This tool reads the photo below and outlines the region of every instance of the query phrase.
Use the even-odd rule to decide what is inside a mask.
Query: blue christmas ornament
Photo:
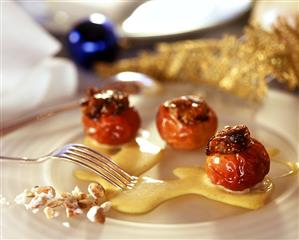
[[[89,19],[85,20],[77,25],[69,32],[67,42],[68,40],[68,47],[71,55],[74,61],[79,65],[86,68],[90,68],[95,62],[99,61],[103,61],[110,62],[116,59],[117,55],[119,51],[118,39],[114,29],[113,25],[103,14],[95,13],[90,15]]]

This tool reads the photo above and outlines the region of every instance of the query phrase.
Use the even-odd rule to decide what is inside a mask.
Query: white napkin
[[[3,3],[3,9],[2,58],[3,68],[1,80],[1,127],[6,126],[33,111],[46,105],[48,106],[51,102],[61,100],[71,96],[76,92],[77,86],[77,74],[75,66],[69,60],[51,57],[58,52],[61,47],[59,43],[36,23],[15,3],[11,1]]]

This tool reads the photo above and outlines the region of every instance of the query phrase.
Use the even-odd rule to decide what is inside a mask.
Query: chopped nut
[[[76,211],[79,207],[77,199],[73,197],[69,197],[71,198],[66,198],[63,203],[65,208],[66,208],[66,214],[68,218],[71,217],[78,215],[78,211],[77,213]]]
[[[72,208],[66,208],[66,216],[69,218],[82,214],[84,212],[79,208],[74,208],[76,209]]]
[[[56,197],[56,193],[54,188],[50,186],[36,186],[29,190],[24,189],[24,192],[18,195],[15,200],[17,204],[23,204],[27,209],[31,209],[33,213],[36,213],[43,208],[44,215],[49,219],[59,216],[59,212],[54,209],[61,206],[65,207],[66,215],[68,218],[76,216],[88,211],[87,216],[91,222],[95,222],[104,223],[105,219],[104,213],[108,211],[111,206],[111,202],[105,202],[105,191],[103,187],[99,184],[95,183],[91,183],[88,188],[89,194],[82,192],[77,185],[71,193],[67,192],[62,192],[59,197]],[[29,200],[28,204],[25,203]],[[68,225],[67,223],[64,225]]]
[[[78,194],[77,199],[80,200],[88,199],[88,194],[82,192]]]
[[[74,216],[78,214],[75,213],[75,209],[70,208],[66,208],[66,214],[67,218],[73,217]]]
[[[77,199],[76,199],[73,197],[69,198],[68,198],[64,200],[64,204],[65,208],[68,208],[75,209],[79,207]]]
[[[54,208],[61,206],[64,202],[64,200],[62,199],[52,199],[48,201],[46,205],[47,207]]]
[[[105,214],[104,216],[103,208],[99,206],[93,206],[92,209],[91,207],[87,213],[87,218],[92,222],[100,223],[104,223],[105,221]]]
[[[75,186],[74,190],[72,190],[71,194],[73,195],[71,196],[78,197],[80,193],[82,193],[78,186]]]
[[[92,196],[93,197],[96,199],[103,198],[105,195],[105,191],[104,189],[100,184],[96,183],[90,183],[88,187],[88,191]]]
[[[31,189],[32,190],[30,191],[34,193],[34,196],[44,196],[48,198],[49,199],[54,198],[56,194],[55,189],[51,186],[43,186],[39,187],[35,187]]]
[[[68,198],[72,197],[72,194],[67,192],[63,192],[60,194],[62,198]]]
[[[80,208],[79,208],[75,209],[76,216],[77,215],[83,214],[83,210]]]
[[[103,212],[105,213],[109,211],[110,210],[112,206],[112,202],[108,201],[105,202],[99,206],[102,208],[103,208]]]
[[[55,210],[54,209],[49,207],[45,207],[43,211],[45,215],[47,218],[47,219],[51,219],[55,217]]]
[[[92,207],[95,203],[95,201],[90,199],[81,199],[83,200],[79,200],[78,203],[79,207],[83,209],[88,209]]]
[[[43,206],[47,203],[47,199],[44,197],[39,196],[35,196],[26,206],[27,209],[34,209],[39,208]]]

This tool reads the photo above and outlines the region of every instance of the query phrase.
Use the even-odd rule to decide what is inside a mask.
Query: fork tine
[[[138,181],[138,177],[130,175],[121,168],[120,166],[107,156],[88,147],[84,145],[77,144],[73,144],[80,149],[82,149],[87,150],[87,154],[86,152],[83,153],[88,155],[88,156],[92,155],[93,159],[97,160],[96,161],[95,163],[97,164],[99,160],[110,168],[107,169],[112,170],[127,181],[126,186],[127,189],[131,189],[135,186]],[[104,159],[104,163],[103,161]]]
[[[129,181],[121,176],[118,176],[111,168],[111,167],[106,165],[106,163],[101,161],[101,159],[97,158],[93,157],[95,156],[90,155],[77,151],[73,149],[69,149],[69,151],[65,153],[65,154],[79,158],[92,164],[93,164],[101,169],[107,175],[111,178],[115,179],[114,180],[119,182],[125,185],[129,184],[132,181]]]
[[[104,179],[113,185],[123,190],[124,189],[128,186],[122,182],[118,182],[112,179],[102,172],[103,169],[98,167],[97,165],[93,163],[88,161],[86,163],[85,159],[79,158],[78,160],[77,156],[73,156],[68,154],[69,153],[65,153],[59,156],[72,162],[74,162],[95,172],[101,176]]]
[[[79,148],[79,149],[86,150],[88,153],[85,154],[90,154],[96,157],[96,158],[100,158],[105,161],[106,164],[113,168],[114,171],[117,171],[118,174],[125,178],[129,181],[131,182],[133,178],[127,173],[122,169],[120,168],[118,164],[117,164],[111,159],[103,154],[92,149],[86,146],[78,144],[74,144],[73,146],[75,146]]]
[[[99,165],[109,174],[110,174],[116,179],[126,184],[129,184],[132,180],[133,179],[128,179],[121,175],[120,173],[107,163],[107,161],[98,156],[94,156],[87,153],[83,151],[77,149],[71,151],[75,151],[74,154],[78,155],[78,153],[88,161],[90,161],[97,165]]]

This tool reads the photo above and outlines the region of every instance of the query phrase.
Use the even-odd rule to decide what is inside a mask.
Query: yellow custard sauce
[[[138,176],[151,168],[155,165],[162,159],[164,150],[163,148],[159,146],[154,144],[142,136],[136,138],[136,140],[122,146],[114,147],[109,147],[98,144],[95,140],[90,137],[86,136],[83,141],[84,144],[91,147],[96,150],[111,157],[121,168],[130,174]]]
[[[257,209],[265,205],[274,189],[274,185],[270,178],[266,177],[263,181],[256,186],[246,191],[240,192],[229,191],[222,188],[211,183],[205,172],[205,169],[201,167],[181,167],[173,169],[173,174],[177,177],[176,179],[160,180],[148,177],[139,177],[133,189],[122,191],[107,182],[97,175],[83,170],[76,170],[75,175],[79,180],[100,182],[106,190],[107,197],[112,203],[112,208],[120,212],[132,214],[140,214],[149,212],[164,202],[178,197],[192,194],[202,196],[206,198],[227,204],[247,209]],[[124,146],[115,153],[109,155],[124,169],[132,175],[139,176],[160,161],[163,156],[164,149],[160,148],[143,138],[136,139],[136,143],[131,143]],[[298,172],[298,163],[292,162],[280,161],[277,157],[279,154],[279,149],[267,149],[272,161],[283,165],[283,168],[287,167],[288,171],[282,170],[284,172],[279,177],[289,176]]]
[[[273,185],[270,179],[266,178],[264,180],[257,188],[252,189],[247,193],[228,192],[212,184],[206,174],[204,169],[199,167],[190,167],[186,168],[178,168],[173,171],[174,175],[178,177],[178,179],[170,180],[158,180],[146,177],[141,177],[133,189],[122,191],[118,190],[109,184],[104,183],[103,179],[96,175],[81,171],[76,171],[76,177],[82,180],[100,182],[107,189],[108,195],[108,199],[112,202],[113,208],[119,211],[127,213],[139,214],[148,212],[167,200],[181,196],[191,194],[195,194],[203,196],[207,198],[235,206],[251,209],[256,209],[261,207],[265,204],[266,200],[273,190]]]

